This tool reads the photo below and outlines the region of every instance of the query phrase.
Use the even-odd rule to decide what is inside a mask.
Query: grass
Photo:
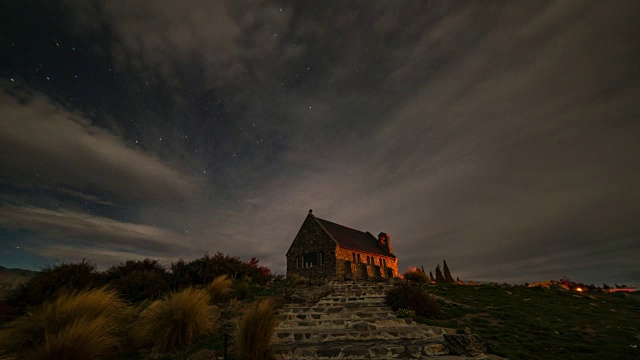
[[[120,299],[114,291],[108,291],[104,289],[95,290],[62,295],[53,301],[45,303],[7,324],[0,333],[0,348],[12,355],[15,355],[22,359],[70,359],[97,359],[114,352],[121,346],[123,337],[122,330],[130,317],[130,311],[126,303]]]
[[[549,289],[488,285],[468,286],[440,285],[428,287],[430,293],[440,296],[448,301],[440,300],[444,312],[439,320],[421,320],[430,324],[455,328],[461,331],[467,327],[481,336],[488,346],[488,352],[513,359],[615,359],[640,358],[640,295],[629,296],[608,294],[580,294],[555,288]]]
[[[213,280],[207,287],[212,302],[216,303],[221,302],[227,299],[231,291],[232,284],[232,280],[228,279],[227,275],[220,275]]]
[[[237,299],[242,300],[246,299],[249,295],[251,290],[250,282],[242,281],[237,284],[235,288],[235,295]]]
[[[133,327],[135,337],[139,345],[152,347],[154,353],[166,353],[186,347],[199,337],[207,334],[214,330],[217,319],[214,317],[210,303],[210,297],[207,291],[192,288],[188,288],[180,292],[169,294],[162,299],[153,302],[140,315]]]
[[[274,319],[275,313],[275,309],[273,301],[267,299],[253,303],[249,309],[247,309],[237,325],[235,336],[236,349],[239,359],[244,360],[266,360],[272,358],[270,344],[276,324]]]

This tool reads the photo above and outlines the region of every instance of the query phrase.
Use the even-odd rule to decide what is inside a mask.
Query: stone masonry
[[[398,258],[390,252],[391,248],[388,235],[380,233],[387,238],[379,238],[384,244],[377,245],[378,241],[373,235],[349,228],[317,218],[310,212],[293,241],[286,255],[287,259],[287,274],[298,274],[310,279],[341,279],[362,280],[398,277]],[[346,245],[341,242],[346,241]]]
[[[287,305],[275,316],[278,322],[273,339],[273,348],[277,360],[294,359],[391,359],[397,358],[420,359],[435,357],[442,359],[465,359],[469,357],[451,355],[444,338],[445,333],[454,334],[453,330],[415,323],[411,318],[398,318],[389,306],[385,305],[384,294],[391,284],[366,282],[332,282],[333,293],[324,297],[314,305]],[[477,359],[485,359],[496,358],[489,355],[479,354],[472,358]]]

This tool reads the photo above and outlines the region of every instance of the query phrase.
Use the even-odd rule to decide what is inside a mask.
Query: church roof
[[[312,214],[309,215],[313,216],[321,226],[341,247],[361,251],[388,257],[397,257],[378,244],[378,239],[368,232],[364,232],[354,229],[326,220],[316,217]]]

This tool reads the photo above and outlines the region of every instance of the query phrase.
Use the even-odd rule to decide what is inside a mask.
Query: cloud
[[[284,270],[284,255],[310,207],[320,217],[363,230],[389,232],[402,266],[422,264],[431,268],[445,257],[454,272],[477,279],[498,280],[560,275],[569,269],[581,269],[577,275],[594,274],[583,265],[604,266],[611,275],[637,278],[637,272],[609,266],[618,257],[625,266],[639,255],[637,218],[640,213],[640,168],[633,154],[640,153],[638,114],[640,47],[636,39],[638,3],[601,4],[596,2],[520,3],[381,2],[364,6],[358,3],[285,5],[262,2],[188,2],[73,2],[80,33],[107,31],[110,41],[100,49],[115,57],[121,72],[132,76],[155,76],[173,101],[170,114],[195,114],[192,107],[222,103],[220,112],[190,124],[213,150],[200,156],[211,158],[212,181],[226,182],[222,196],[210,199],[211,189],[154,156],[125,144],[123,140],[41,99],[23,105],[4,97],[2,103],[13,121],[0,125],[3,146],[0,158],[16,174],[34,181],[34,171],[59,184],[88,195],[93,187],[136,199],[139,221],[148,224],[179,223],[191,234],[183,240],[196,250],[223,251],[244,257],[257,256],[277,270]],[[189,199],[204,192],[197,200],[177,207],[171,199]],[[47,146],[42,129],[53,135],[56,145]],[[140,119],[142,128],[156,128],[155,120]],[[52,125],[36,125],[35,118],[47,119]],[[166,201],[167,206],[146,205],[153,200]],[[618,244],[625,252],[605,252]],[[171,250],[163,249],[159,256],[172,257]],[[33,210],[21,213],[31,219]]]
[[[148,257],[175,258],[190,253],[191,249],[190,243],[185,236],[159,227],[118,221],[113,219],[66,210],[54,210],[32,207],[4,206],[0,208],[0,225],[5,228],[16,230],[26,230],[33,234],[31,244],[26,247],[42,256],[50,256],[67,261],[76,257],[81,253],[86,258],[97,261],[89,255],[96,255],[101,261],[111,257],[115,259],[115,254],[128,255],[120,261],[132,258]]]
[[[242,225],[225,224],[254,249],[273,249],[275,263],[284,267],[284,254],[309,207],[316,215],[363,230],[389,232],[403,265],[423,264],[430,268],[445,258],[466,276],[497,280],[534,280],[540,275],[558,277],[579,268],[575,273],[598,277],[583,264],[601,265],[625,279],[638,279],[628,264],[640,255],[637,239],[640,229],[636,220],[640,210],[640,168],[633,154],[639,153],[637,111],[638,85],[636,61],[640,61],[639,45],[631,39],[638,26],[623,6],[613,7],[584,2],[572,7],[564,3],[548,5],[532,13],[508,6],[496,10],[488,24],[474,8],[455,13],[434,24],[422,34],[422,42],[455,44],[459,49],[416,56],[424,62],[444,54],[449,62],[428,81],[417,84],[407,77],[415,70],[409,47],[396,49],[398,73],[393,74],[388,85],[405,78],[413,93],[384,110],[385,121],[372,120],[372,127],[353,137],[336,136],[330,125],[312,136],[335,136],[329,144],[290,149],[284,159],[305,164],[309,171],[283,176],[264,184],[249,205],[236,209],[246,218]],[[608,260],[600,259],[610,248],[624,243],[625,251]],[[483,28],[483,34],[469,44],[465,39],[469,28]],[[376,98],[384,104],[384,86],[372,92],[374,110]],[[608,266],[615,261],[626,264],[616,270]],[[324,121],[343,121],[339,115]]]
[[[74,188],[61,191],[67,194],[71,191],[75,194],[88,191],[107,194],[125,202],[133,200],[153,201],[183,201],[195,198],[200,188],[199,179],[183,173],[168,165],[154,155],[129,145],[121,138],[112,134],[109,130],[94,126],[79,114],[72,113],[56,105],[47,97],[37,94],[23,101],[6,94],[0,95],[0,105],[4,109],[0,126],[0,160],[3,164],[2,171],[5,182],[14,183],[18,186],[29,184],[51,188]]]

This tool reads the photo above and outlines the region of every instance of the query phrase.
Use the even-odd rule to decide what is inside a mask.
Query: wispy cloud
[[[74,114],[54,103],[44,95],[34,94],[21,101],[3,92],[0,96],[0,106],[4,109],[0,126],[0,160],[3,164],[2,172],[6,182],[51,187],[72,187],[79,190],[95,190],[112,195],[122,201],[132,199],[140,201],[183,201],[197,197],[200,186],[198,179],[180,172],[154,155],[131,145],[108,130],[94,126],[80,114]]]
[[[124,222],[89,214],[65,210],[53,210],[31,207],[3,206],[0,210],[0,225],[5,228],[17,230],[24,230],[33,234],[31,242],[26,247],[42,256],[50,256],[55,251],[56,258],[65,260],[77,257],[77,253],[83,253],[85,258],[94,261],[99,261],[89,255],[96,254],[102,259],[115,254],[128,254],[137,257],[166,257],[175,258],[192,253],[192,247],[186,236],[160,227]]]

